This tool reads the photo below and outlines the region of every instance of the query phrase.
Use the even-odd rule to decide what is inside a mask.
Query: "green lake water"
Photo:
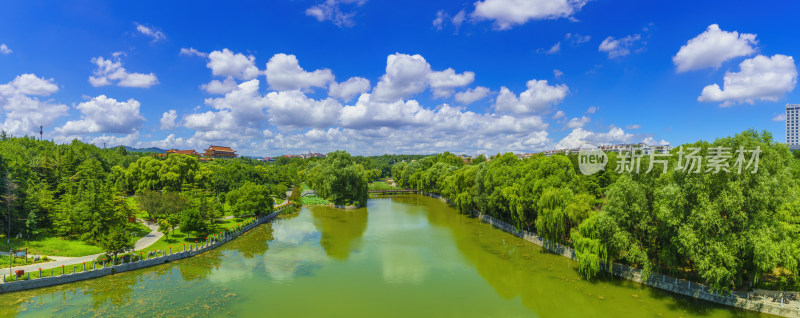
[[[566,258],[547,253],[537,246],[463,215],[436,199],[415,195],[371,200],[365,209],[346,211],[325,207],[303,208],[298,215],[279,219],[258,227],[219,248],[196,257],[145,269],[59,286],[0,295],[0,317],[82,317],[87,316],[126,317],[499,317],[753,317],[757,314],[684,297],[619,279],[608,278],[590,282],[579,279],[576,263]]]

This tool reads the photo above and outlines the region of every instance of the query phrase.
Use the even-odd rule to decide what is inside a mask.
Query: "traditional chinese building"
[[[197,152],[193,149],[189,150],[185,150],[169,149],[171,150],[167,150],[166,153],[167,155],[174,154],[181,154],[194,156],[199,158],[201,154]]]
[[[205,153],[202,155],[206,158],[235,158],[238,156],[232,148],[224,146],[218,146],[210,145],[208,149],[205,149]]]

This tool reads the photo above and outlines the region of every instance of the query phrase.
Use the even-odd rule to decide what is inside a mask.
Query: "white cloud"
[[[776,101],[786,93],[792,91],[797,83],[797,69],[791,56],[776,54],[770,58],[762,55],[747,59],[740,63],[740,72],[726,72],[722,90],[718,84],[707,85],[697,100],[701,102],[723,102],[722,106],[729,106],[736,103],[746,102],[752,104],[757,100],[768,101]]]
[[[141,125],[145,119],[140,113],[140,103],[132,98],[124,102],[120,102],[113,98],[110,98],[104,95],[101,95],[75,106],[82,114],[80,120],[73,120],[67,122],[61,127],[55,129],[63,135],[70,136],[91,133],[106,133],[129,134],[134,133]]]
[[[222,81],[217,80],[213,80],[206,84],[202,84],[201,88],[211,94],[225,94],[234,90],[239,86],[232,77],[228,76]]]
[[[311,7],[305,11],[306,15],[314,17],[319,21],[330,21],[340,27],[351,27],[355,25],[353,18],[356,12],[352,10],[366,3],[366,0],[326,0],[325,2]],[[347,11],[342,7],[350,7],[352,11]]]
[[[612,59],[629,55],[631,47],[637,42],[641,40],[641,36],[638,34],[633,34],[619,39],[609,36],[602,42],[598,48],[600,52],[607,52],[610,59]]]
[[[328,98],[323,100],[316,100],[309,98],[299,91],[270,92],[266,97],[272,124],[279,126],[306,127],[322,128],[332,126],[336,124],[342,111],[342,105],[332,98]]]
[[[466,11],[462,9],[456,14],[451,17],[450,15],[442,10],[437,11],[436,16],[432,23],[435,30],[441,30],[446,23],[452,23],[455,28],[456,34],[460,27],[466,19]]]
[[[455,93],[455,100],[465,105],[467,105],[484,98],[488,95],[490,91],[489,88],[479,86],[462,92]]]
[[[13,52],[6,44],[0,44],[0,54],[5,54],[5,55],[9,54]]]
[[[475,77],[475,73],[468,71],[458,74],[451,68],[449,68],[443,71],[433,71],[428,74],[429,84],[433,91],[434,97],[449,97],[453,92],[453,88],[466,86],[472,83]]]
[[[591,106],[587,109],[586,113],[589,114],[593,114],[600,110],[598,106]]]
[[[421,92],[430,87],[435,98],[451,96],[455,88],[468,85],[474,81],[475,73],[468,71],[458,74],[451,68],[440,71],[433,71],[425,59],[420,54],[412,55],[396,53],[387,57],[386,73],[382,76],[372,92],[372,99],[380,101],[392,101],[409,97]]]
[[[556,144],[556,149],[568,149],[577,148],[585,144],[602,145],[611,144],[628,143],[633,137],[633,135],[625,132],[620,128],[611,126],[608,132],[602,133],[588,131],[582,128],[576,128],[569,134]]]
[[[326,87],[328,83],[334,81],[334,76],[329,69],[321,69],[310,72],[305,71],[299,66],[299,62],[296,56],[280,53],[274,55],[267,63],[265,72],[267,81],[272,89],[280,91],[303,89],[308,89],[312,87]]]
[[[51,101],[43,101],[29,95],[47,96],[59,90],[53,79],[40,78],[33,74],[22,74],[6,84],[0,84],[0,109],[6,117],[0,128],[14,135],[35,135],[38,131],[39,125],[51,126],[56,119],[67,115],[68,107],[62,104],[58,104]]]
[[[508,29],[516,25],[520,25],[532,20],[569,18],[586,4],[589,0],[483,0],[474,3],[475,10],[471,15],[477,19],[482,19],[493,20],[495,28],[502,30]]]
[[[551,117],[554,119],[559,119],[565,116],[565,112],[561,110],[559,110]]]
[[[195,56],[204,58],[208,57],[208,53],[198,51],[192,47],[188,48],[181,48],[180,51],[179,55],[184,56]]]
[[[93,75],[89,77],[89,81],[92,86],[97,87],[111,85],[115,80],[118,87],[129,87],[148,88],[159,83],[155,73],[146,74],[142,73],[129,73],[122,65],[120,57],[125,54],[117,52],[113,54],[113,59],[106,59],[102,57],[96,57],[91,60],[98,68],[93,71]]]
[[[441,30],[445,21],[446,18],[447,20],[447,14],[443,11],[445,10],[438,10],[436,14],[436,18],[434,19],[432,23],[433,27],[437,30]]]
[[[569,120],[566,124],[567,128],[573,129],[583,127],[591,121],[590,117],[584,116],[580,117],[582,118],[573,118]]]
[[[144,35],[151,37],[153,40],[153,42],[155,42],[166,39],[166,35],[162,32],[152,27],[147,26],[137,23],[135,23],[137,31]]]
[[[589,35],[582,35],[575,33],[567,33],[565,36],[565,40],[569,41],[571,44],[575,46],[588,42],[591,38]]]
[[[410,96],[421,92],[425,90],[428,84],[428,75],[431,71],[430,66],[420,54],[411,55],[396,53],[387,57],[386,73],[382,77],[374,89],[372,94],[373,98],[383,101],[388,101]]]
[[[350,100],[357,95],[368,92],[371,87],[371,85],[368,79],[360,77],[352,77],[346,81],[341,83],[331,82],[328,93],[329,96],[340,99],[346,101]]]
[[[559,78],[563,76],[564,74],[563,72],[557,69],[555,69],[553,70],[554,76],[554,78],[558,79]]]
[[[676,55],[672,58],[673,62],[677,67],[677,73],[700,69],[708,67],[719,68],[722,63],[731,59],[742,56],[747,56],[755,53],[757,43],[755,34],[742,33],[740,34],[736,31],[722,31],[717,24],[711,24],[705,31],[694,38],[690,39],[686,44],[682,46]]]
[[[625,128],[629,130],[633,130],[641,128],[641,125],[639,124],[632,124],[630,125],[626,125],[626,127]]]
[[[657,141],[653,138],[648,136],[642,140],[642,144],[643,143],[650,146],[663,146],[671,144],[668,141],[664,140]]]
[[[502,87],[498,96],[495,102],[495,109],[499,112],[523,114],[546,110],[549,106],[558,104],[564,99],[569,91],[568,87],[563,84],[553,86],[549,85],[547,80],[538,80],[532,79],[526,83],[528,89],[520,94],[519,98],[511,91],[507,87]]]
[[[559,41],[546,51],[544,52],[549,55],[555,54],[560,52],[560,48],[561,42]]]
[[[168,111],[163,113],[161,118],[160,121],[160,129],[165,130],[174,130],[177,126],[176,122],[177,116],[177,112],[174,110],[170,110]]]
[[[208,55],[209,61],[206,66],[211,69],[214,76],[230,76],[242,80],[249,80],[255,78],[259,75],[259,71],[255,64],[255,57],[251,55],[247,56],[240,53],[234,53],[226,48],[221,51],[213,51]]]
[[[58,87],[55,83],[53,79],[48,79],[40,78],[33,74],[23,74],[18,76],[12,81],[7,84],[8,86],[2,90],[8,89],[26,95],[34,95],[47,96],[58,91]],[[0,93],[2,93],[1,89]]]
[[[786,118],[785,114],[778,114],[772,118],[772,121],[785,121],[786,119]]]

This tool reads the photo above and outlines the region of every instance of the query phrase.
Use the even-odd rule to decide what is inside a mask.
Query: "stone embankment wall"
[[[641,270],[621,264],[613,263],[611,273],[616,276],[675,293],[717,303],[753,311],[788,317],[800,317],[800,302],[795,301],[782,304],[771,302],[771,299],[749,299],[750,293],[746,294],[735,293],[730,295],[722,295],[709,291],[705,285],[661,274],[651,274],[646,281],[642,279]],[[549,242],[534,233],[515,229],[512,225],[477,211],[473,211],[473,215],[482,221],[511,234],[540,246],[554,253],[571,259],[576,260],[575,251],[570,247],[561,244]],[[423,193],[428,196],[437,198],[451,205],[449,200],[437,194]]]
[[[162,251],[160,256],[155,256],[148,259],[96,269],[87,269],[86,271],[75,273],[34,279],[9,282],[0,285],[0,293],[4,293],[57,285],[95,278],[118,273],[140,269],[182,259],[191,257],[206,252],[234,239],[253,228],[274,218],[281,213],[282,209],[265,216],[257,219],[256,221],[245,226],[240,230],[231,232],[221,239],[192,246],[182,251]]]

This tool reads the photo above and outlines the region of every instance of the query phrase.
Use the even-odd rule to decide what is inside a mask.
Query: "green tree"
[[[115,258],[119,254],[124,253],[125,251],[133,249],[134,245],[128,233],[126,233],[124,226],[118,225],[113,227],[105,234],[100,242],[100,246],[109,254]]]
[[[236,215],[248,215],[252,214],[256,215],[269,214],[274,210],[274,201],[268,187],[263,185],[259,185],[251,182],[247,182],[240,187],[229,192],[227,196],[227,200],[231,207],[232,212]]]

